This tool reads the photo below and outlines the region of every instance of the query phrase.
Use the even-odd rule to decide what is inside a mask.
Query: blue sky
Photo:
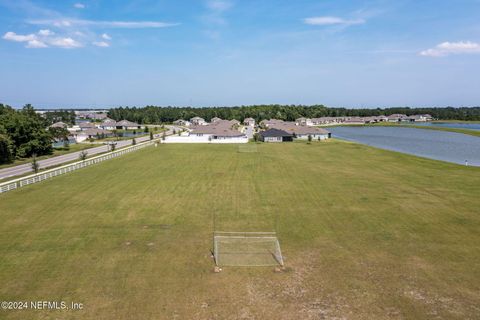
[[[258,104],[325,104],[331,106],[358,107],[407,106],[467,106],[480,105],[480,0],[315,0],[204,0],[58,1],[0,0],[0,101],[17,107],[29,102],[38,107],[95,107],[161,105],[194,106]]]

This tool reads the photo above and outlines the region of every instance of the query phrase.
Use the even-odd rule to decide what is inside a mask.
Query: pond
[[[467,165],[480,166],[480,138],[473,136],[462,134],[443,131],[424,130],[420,129],[399,127],[348,127],[332,127],[327,129],[332,132],[332,137],[356,142],[388,150],[396,151],[432,159],[462,164],[469,163]]]

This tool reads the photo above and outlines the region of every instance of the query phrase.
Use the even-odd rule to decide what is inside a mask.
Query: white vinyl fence
[[[20,178],[2,183],[0,183],[0,193],[7,192],[31,184],[35,183],[82,168],[110,159],[132,152],[159,142],[158,140],[153,140],[124,148],[111,152],[90,158],[83,161],[80,161],[44,171],[39,173]]]

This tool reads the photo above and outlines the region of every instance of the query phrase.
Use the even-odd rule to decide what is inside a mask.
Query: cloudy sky
[[[350,107],[415,106],[465,106],[480,105],[480,0],[184,0],[68,1],[0,0],[0,101],[17,107],[29,102],[38,107],[92,107],[161,105],[194,106],[260,104],[321,104]]]

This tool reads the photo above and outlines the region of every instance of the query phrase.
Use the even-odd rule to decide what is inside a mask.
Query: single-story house
[[[89,122],[81,122],[78,124],[80,128],[80,130],[85,131],[85,130],[94,129],[96,128],[94,124]]]
[[[199,125],[190,128],[190,130],[187,135],[173,136],[166,137],[165,142],[168,143],[247,143],[248,139],[245,134],[235,129],[235,122],[227,120],[221,120],[211,124]]]
[[[190,119],[191,124],[195,126],[202,125],[207,125],[207,123],[204,118],[198,117],[194,117]]]
[[[301,126],[312,126],[313,124],[312,119],[303,117],[296,119],[295,124]]]
[[[348,119],[343,122],[345,124],[365,124],[366,122],[364,118],[358,117],[353,117]]]
[[[190,126],[190,122],[182,119],[179,119],[173,122],[174,125],[183,126]]]
[[[274,128],[272,128],[265,131],[260,132],[260,141],[267,142],[289,142],[293,141],[293,134],[286,132],[286,131]]]
[[[247,126],[255,126],[255,119],[251,118],[245,118],[243,122],[244,125]]]
[[[116,121],[112,119],[107,119],[101,123],[98,127],[105,130],[115,130],[116,128]]]
[[[118,122],[117,121],[115,125],[116,129],[131,130],[139,129],[142,127],[138,124],[127,120],[122,120]]]
[[[292,122],[284,122],[276,124],[272,127],[276,129],[282,130],[292,135],[294,139],[298,139],[307,140],[310,135],[313,140],[325,140],[331,138],[331,133],[325,129],[317,127],[301,126],[296,125],[296,123]]]
[[[100,136],[101,137],[108,137],[112,135],[111,131],[94,128],[95,129],[88,129],[83,131],[75,132],[71,133],[71,135],[75,140],[78,143],[85,141],[85,140],[93,138],[94,139]]]
[[[60,121],[61,122],[57,122],[51,125],[50,124],[50,128],[66,128],[69,126],[65,123]]]
[[[284,123],[284,121],[282,120],[275,119],[271,119],[269,120],[262,120],[259,125],[265,128],[269,128],[279,124]]]
[[[392,114],[387,117],[389,123],[390,122],[399,122],[403,120],[401,119],[408,119],[408,117],[404,114]]]
[[[408,117],[409,121],[414,122],[424,122],[431,121],[433,119],[431,115],[427,114],[422,114],[418,115],[413,115]]]

